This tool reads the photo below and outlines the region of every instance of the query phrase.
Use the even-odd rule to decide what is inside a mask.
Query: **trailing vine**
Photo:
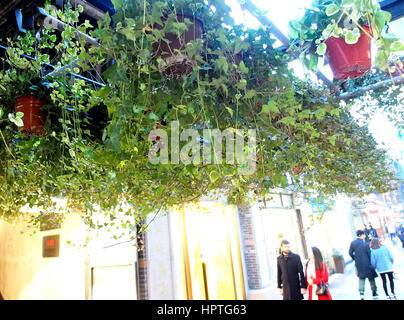
[[[16,131],[16,125],[3,116],[0,128],[6,142],[0,144],[0,186],[5,192],[0,195],[1,215],[9,218],[18,213],[18,208],[25,204],[49,206],[55,196],[68,198],[70,207],[83,209],[83,219],[93,228],[116,227],[125,232],[144,231],[137,229],[143,220],[176,205],[197,201],[203,196],[225,195],[229,203],[241,205],[255,199],[262,199],[279,187],[302,192],[314,191],[330,196],[340,193],[358,195],[389,190],[393,176],[385,151],[376,148],[376,144],[366,128],[355,123],[347,108],[340,105],[326,88],[297,78],[288,67],[288,56],[272,47],[275,41],[265,29],[251,30],[241,25],[234,25],[229,8],[222,0],[202,1],[151,1],[139,0],[129,1],[115,0],[115,16],[106,15],[95,29],[87,24],[78,27],[99,41],[99,46],[90,46],[82,39],[75,39],[76,11],[66,10],[72,18],[71,28],[51,47],[61,49],[66,40],[70,44],[60,57],[60,64],[53,62],[57,67],[70,66],[78,56],[75,73],[94,74],[98,65],[108,66],[102,75],[105,86],[92,87],[66,73],[58,78],[50,79],[50,110],[57,112],[56,127],[52,121],[46,137],[24,137]],[[203,21],[203,33],[172,53],[189,67],[182,76],[178,74],[178,64],[167,70],[168,59],[155,50],[172,34],[180,36],[198,20]],[[220,153],[196,154],[191,147],[215,145],[215,140],[203,134],[204,129],[227,131],[241,135],[244,143],[240,160],[226,161],[226,153],[232,148],[223,140]],[[162,159],[163,145],[159,144],[165,132],[171,140],[177,126],[181,133],[192,128],[197,134],[178,141],[178,161],[171,151],[166,162],[150,162],[150,150],[158,146],[156,153]],[[106,112],[106,125],[94,124],[89,116],[94,107]],[[248,130],[252,130],[256,138],[255,146],[248,145]],[[10,102],[4,116],[13,110]],[[100,211],[105,216],[105,220],[98,219]],[[0,86],[8,79],[3,77]]]

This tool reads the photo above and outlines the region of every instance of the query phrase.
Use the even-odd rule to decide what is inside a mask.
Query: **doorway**
[[[245,299],[244,283],[242,269],[235,208],[221,203],[207,201],[175,208],[172,213],[177,216],[177,220],[181,225],[183,244],[183,255],[185,267],[187,294],[188,299],[203,300],[226,300]]]

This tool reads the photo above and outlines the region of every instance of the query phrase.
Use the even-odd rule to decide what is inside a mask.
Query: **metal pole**
[[[251,0],[238,0],[243,8],[247,9],[261,24],[267,27],[269,32],[273,34],[276,38],[280,40],[287,50],[290,46],[290,42],[288,38],[276,27],[270,19],[265,16],[259,14],[260,10],[253,4]],[[315,72],[316,76],[324,82],[329,88],[334,89],[334,85],[325,75],[320,72]],[[293,56],[298,59],[297,53],[292,53]]]
[[[84,11],[87,15],[92,17],[97,20],[101,20],[104,16],[105,14],[106,13],[96,7],[90,3],[86,2],[88,1],[80,0],[69,0],[70,4],[74,5],[76,8],[79,4],[80,5],[83,7]]]
[[[44,8],[37,7],[40,13],[46,17],[44,22],[50,26],[51,27],[60,31],[64,30],[67,24],[63,22],[45,12]],[[83,38],[90,44],[94,46],[100,46],[100,45],[96,39],[88,35],[83,33],[76,29],[75,34],[77,38]]]
[[[380,89],[382,88],[389,87],[392,85],[399,85],[404,83],[404,76],[400,75],[387,80],[381,81],[375,84],[370,85],[363,87],[356,91],[351,93],[345,93],[338,95],[340,96],[334,97],[338,100],[348,100],[354,98],[363,94],[367,92],[367,91]]]
[[[87,81],[102,87],[106,85],[104,84],[99,82],[85,77],[71,72],[69,72],[70,76],[82,79],[85,81]],[[51,75],[56,75],[65,70],[63,66],[62,68],[55,70],[51,73],[55,73],[53,74],[48,74]],[[38,61],[37,59],[24,54],[22,54],[22,56],[28,59],[35,60],[33,61]],[[43,62],[42,64],[43,64],[51,68],[55,69],[55,66]],[[6,50],[9,48],[1,45],[0,44],[0,48]],[[69,66],[71,65],[67,66],[65,67],[71,67]]]

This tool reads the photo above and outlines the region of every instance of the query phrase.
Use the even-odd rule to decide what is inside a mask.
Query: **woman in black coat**
[[[283,240],[281,244],[281,249],[282,253],[277,259],[277,267],[278,271],[277,274],[278,286],[283,296],[283,300],[301,300],[304,298],[303,295],[306,291],[307,286],[300,257],[299,255],[292,253],[289,249],[289,243],[287,240]]]

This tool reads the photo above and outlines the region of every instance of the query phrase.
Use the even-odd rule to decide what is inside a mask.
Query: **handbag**
[[[323,280],[322,283],[318,285],[317,284],[316,295],[320,296],[323,295],[327,295],[328,293],[328,287],[327,285]]]
[[[317,285],[316,292],[314,293],[319,296],[324,295],[328,295],[328,287],[325,281],[322,279],[320,284]],[[323,272],[325,276],[325,269],[323,265]]]

